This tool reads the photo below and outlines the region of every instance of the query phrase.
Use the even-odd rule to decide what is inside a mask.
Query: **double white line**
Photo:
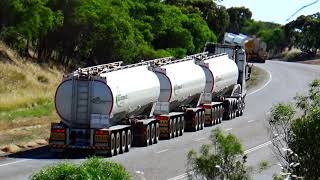
[[[256,151],[262,148],[271,144],[273,143],[270,141],[268,141],[264,143],[249,149],[245,151],[244,150],[244,154],[248,154],[252,152]],[[185,174],[182,174],[178,176],[168,179],[169,180],[180,180],[185,178],[189,175],[187,173],[183,173]]]

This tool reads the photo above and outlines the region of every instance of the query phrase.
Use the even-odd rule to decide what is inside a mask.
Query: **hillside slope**
[[[16,54],[2,43],[0,41],[0,147],[9,144],[14,143],[19,144],[31,141],[35,138],[46,138],[47,134],[42,132],[48,131],[49,125],[52,121],[56,121],[58,119],[53,107],[53,99],[56,87],[61,80],[63,72],[57,69],[43,65],[39,65],[31,62],[31,60],[22,59]],[[40,135],[41,133],[46,135]]]

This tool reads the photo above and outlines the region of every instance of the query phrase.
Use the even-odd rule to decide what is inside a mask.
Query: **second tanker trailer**
[[[157,142],[163,138],[172,138],[183,135],[184,131],[197,131],[202,129],[206,126],[212,126],[219,123],[224,119],[230,119],[243,115],[244,101],[246,95],[245,82],[247,69],[244,50],[236,46],[222,46],[214,44],[207,44],[204,53],[188,56],[182,59],[163,58],[122,66],[120,62],[79,69],[70,74],[66,75],[57,89],[55,97],[55,108],[61,119],[61,123],[52,123],[49,143],[53,151],[62,151],[68,149],[90,149],[96,152],[111,156],[129,151],[132,144],[140,146],[147,146]]]

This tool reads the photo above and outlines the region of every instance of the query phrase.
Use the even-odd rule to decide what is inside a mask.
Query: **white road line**
[[[0,168],[1,167],[9,165],[18,163],[30,160],[32,159],[23,159],[25,160],[20,160],[8,163],[2,164],[0,164]]]
[[[158,154],[168,151],[170,149],[165,149],[160,151],[154,152]]]
[[[273,143],[270,141],[264,143],[249,149],[243,152],[246,154],[253,152],[267,146]]]
[[[256,120],[249,120],[248,123],[254,122]]]
[[[207,138],[201,137],[203,138],[194,139],[194,141],[200,141],[205,139]]]
[[[188,176],[187,173],[183,173],[185,174],[182,174],[178,176],[168,179],[169,180],[177,180],[182,179]]]
[[[270,71],[266,70],[267,71],[269,75],[269,79],[266,84],[265,84],[260,88],[248,94],[249,95],[247,96],[252,95],[258,92],[263,89],[270,83],[272,79],[272,75]]]
[[[261,144],[255,147],[249,149],[244,152],[246,154],[250,153],[257,150],[267,146],[271,144],[271,141],[268,141],[268,142]],[[252,95],[258,92],[263,89],[270,83],[272,79],[272,75],[271,75],[270,71],[266,70],[267,71],[269,75],[269,79],[266,84],[265,84],[260,88],[248,94],[249,95],[247,96]],[[188,176],[187,175],[186,173],[179,175],[175,177],[174,177],[167,180],[179,180],[184,178]],[[228,128],[230,129],[226,129],[226,131],[232,130],[232,128]],[[247,122],[253,122],[254,120],[250,121]]]
[[[252,152],[256,151],[269,145],[273,143],[270,141],[264,143],[249,149],[245,151],[244,150],[244,154],[248,154]],[[185,173],[180,175],[179,175],[175,177],[168,179],[169,180],[179,180],[184,178],[187,177],[187,173]]]

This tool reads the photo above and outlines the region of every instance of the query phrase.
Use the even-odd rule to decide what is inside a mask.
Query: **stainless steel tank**
[[[61,83],[57,89],[55,99],[55,103],[56,109],[62,120],[62,121],[70,126],[87,128],[91,126],[93,119],[96,119],[94,124],[102,124],[107,127],[119,123],[122,119],[126,117],[138,115],[147,108],[152,106],[153,102],[157,101],[160,93],[160,84],[156,74],[151,71],[150,72],[145,64],[141,66],[133,67],[111,72],[102,73],[99,77],[86,80],[81,80],[81,76],[78,80],[72,73],[68,78]]]
[[[64,123],[72,127],[78,128],[101,127],[108,127],[113,125],[120,124],[123,118],[140,115],[144,111],[148,109],[156,102],[169,102],[171,110],[181,105],[187,104],[198,97],[203,92],[217,94],[222,93],[237,83],[238,71],[236,63],[232,60],[228,58],[228,54],[223,56],[208,58],[205,60],[206,66],[202,66],[196,63],[194,59],[185,60],[167,64],[160,66],[165,72],[155,72],[149,69],[148,63],[128,66],[125,68],[121,67],[117,70],[113,71],[102,71],[98,76],[86,76],[82,77],[77,71],[68,75],[59,86],[57,89],[55,99],[55,106],[58,113]]]

